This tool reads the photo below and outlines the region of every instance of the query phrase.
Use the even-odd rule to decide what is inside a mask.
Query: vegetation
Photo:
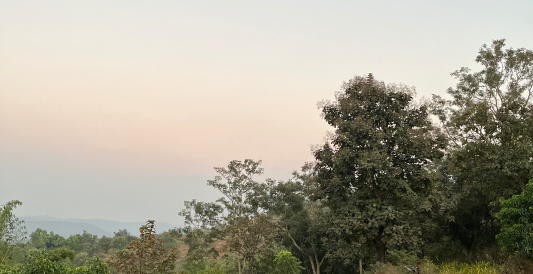
[[[504,253],[529,259],[533,259],[533,179],[526,186],[524,192],[505,201],[501,205],[502,209],[497,215],[502,225],[501,232],[496,237]]]
[[[180,273],[184,274],[363,273],[405,273],[419,263],[420,271],[425,274],[480,273],[533,273],[533,50],[505,48],[505,40],[496,40],[490,45],[482,45],[476,60],[482,67],[476,73],[464,67],[452,74],[458,81],[456,86],[448,89],[448,98],[437,96],[426,102],[415,102],[413,87],[380,82],[371,75],[355,77],[344,84],[333,100],[320,103],[324,120],[334,129],[325,142],[314,149],[315,162],[307,163],[289,179],[256,181],[263,172],[260,160],[231,161],[226,167],[216,167],[217,176],[206,183],[220,192],[220,198],[214,202],[187,201],[180,214],[185,220],[185,227],[156,234],[154,220],[140,228],[140,237],[121,229],[111,237],[98,237],[86,232],[66,238],[38,228],[29,235],[24,234],[24,223],[12,213],[21,202],[12,200],[0,207],[0,274],[61,273]]]

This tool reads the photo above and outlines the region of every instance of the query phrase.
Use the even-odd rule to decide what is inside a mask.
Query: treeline
[[[263,173],[260,160],[231,161],[226,167],[214,168],[219,175],[206,183],[220,192],[220,198],[216,202],[187,201],[180,215],[185,219],[185,227],[168,233],[170,238],[163,239],[155,233],[153,221],[141,228],[141,236],[126,245],[117,245],[120,237],[106,238],[102,243],[109,243],[107,251],[102,244],[93,244],[90,235],[76,235],[74,239],[45,240],[56,236],[42,232],[30,236],[33,246],[57,251],[60,241],[67,249],[90,254],[112,254],[107,262],[117,273],[314,273],[405,273],[404,264],[421,273],[533,273],[533,177],[533,50],[505,48],[504,40],[495,40],[490,46],[482,45],[476,60],[482,69],[474,72],[465,67],[451,74],[458,80],[456,87],[447,89],[448,98],[435,96],[430,100],[418,103],[414,99],[414,88],[397,84],[389,84],[376,80],[372,74],[354,78],[345,83],[332,101],[324,101],[319,104],[324,120],[334,128],[323,143],[313,149],[315,161],[307,163],[287,181],[276,181],[269,179],[259,183],[255,178]],[[170,240],[172,245],[163,247]]]
[[[27,246],[31,248],[50,250],[58,248],[66,248],[75,252],[75,256],[74,265],[81,266],[90,257],[97,256],[101,258],[107,258],[111,254],[115,254],[116,252],[125,248],[133,241],[139,240],[139,237],[133,235],[125,229],[115,232],[113,237],[102,236],[99,239],[97,235],[93,235],[85,231],[81,234],[72,235],[66,239],[59,235],[52,232],[48,233],[46,230],[38,229],[30,234]],[[158,238],[165,240],[165,248],[170,249],[178,246],[178,240],[180,237],[178,229],[174,229],[158,234]]]
[[[116,255],[132,244],[140,242],[141,237],[133,235],[125,229],[115,232],[113,237],[93,235],[85,231],[81,234],[72,235],[66,238],[53,232],[49,233],[45,230],[37,229],[28,236],[24,229],[23,222],[12,214],[13,209],[22,203],[13,201],[1,207],[2,220],[2,242],[0,242],[0,255],[2,259],[0,266],[0,273],[59,273],[88,274],[117,273],[115,269],[107,267],[111,263],[118,260]],[[150,234],[161,243],[160,248],[165,251],[177,250],[182,233],[177,229],[172,229],[155,235],[155,227]]]

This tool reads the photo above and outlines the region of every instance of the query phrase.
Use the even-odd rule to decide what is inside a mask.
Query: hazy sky
[[[179,225],[182,221],[177,215],[186,199],[213,200],[219,195],[206,185],[206,180],[214,177],[213,167],[226,165],[230,160],[263,159],[266,177],[289,178],[290,173],[312,158],[309,146],[322,142],[328,127],[320,117],[317,101],[331,99],[342,83],[354,76],[372,72],[378,80],[415,86],[419,98],[443,93],[456,82],[448,74],[463,66],[477,68],[474,60],[480,45],[505,37],[509,46],[533,49],[533,1],[286,1],[116,1],[18,1],[0,1],[0,205],[14,198],[25,203],[15,214],[134,221],[153,219]]]

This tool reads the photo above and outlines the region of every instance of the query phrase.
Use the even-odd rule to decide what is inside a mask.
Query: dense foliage
[[[501,232],[496,237],[504,253],[511,255],[515,255],[531,259],[533,258],[533,179],[526,186],[524,192],[509,199],[501,203],[502,210],[496,215],[501,222],[502,226]]]

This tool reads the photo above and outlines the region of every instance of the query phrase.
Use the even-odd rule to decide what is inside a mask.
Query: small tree
[[[273,260],[276,264],[276,273],[292,274],[296,274],[300,273],[300,271],[304,269],[304,268],[300,266],[301,262],[288,251],[282,250],[277,254],[275,259]]]
[[[104,253],[108,253],[108,252],[111,247],[112,238],[108,237],[104,235],[98,240],[98,244],[100,248],[101,248]]]
[[[13,214],[13,210],[18,206],[22,205],[21,201],[14,200],[0,206],[0,263],[4,263],[10,250],[13,245],[20,242],[26,238],[26,234],[24,225],[24,221],[19,219]]]
[[[520,195],[515,195],[511,198],[502,202],[500,211],[497,216],[501,222],[502,226],[501,232],[496,237],[501,247],[503,252],[509,255],[515,255],[526,258],[531,259],[533,258],[533,178],[526,186],[525,190]]]
[[[146,225],[140,227],[140,239],[136,241],[131,242],[124,250],[120,251],[109,260],[109,264],[116,269],[118,273],[133,274],[160,274],[173,273],[178,253],[178,249],[173,249],[170,251],[166,251],[163,245],[164,241],[156,237],[154,220],[148,220]]]

